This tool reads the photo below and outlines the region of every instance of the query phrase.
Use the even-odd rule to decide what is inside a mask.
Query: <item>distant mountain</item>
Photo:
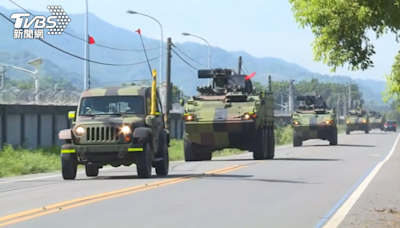
[[[293,79],[297,81],[310,79],[316,76],[320,82],[330,82],[345,83],[351,79],[347,76],[333,76],[317,74],[294,63],[290,63],[280,59],[271,57],[257,58],[243,51],[232,52],[216,47],[212,47],[212,67],[236,68],[239,55],[243,57],[245,71],[252,72],[256,71],[257,75],[254,80],[265,83],[269,74],[273,75],[273,80],[284,80]],[[108,49],[94,45],[90,45],[90,59],[99,62],[117,64],[139,63],[145,61],[145,57],[138,34],[125,29],[113,26],[95,15],[89,14],[89,34],[95,38],[96,44],[122,49],[137,50],[139,51],[120,51]],[[1,34],[0,39],[0,51],[11,53],[30,53],[34,56],[49,60],[61,70],[57,72],[46,72],[56,77],[68,77],[78,89],[82,89],[82,74],[84,65],[82,60],[71,56],[53,48],[37,40],[13,40],[13,24],[0,17]],[[140,64],[128,66],[109,66],[90,63],[92,86],[115,85],[132,80],[150,79],[149,70],[147,64]],[[172,80],[175,85],[181,87],[185,94],[195,94],[196,86],[206,84],[206,80],[197,80],[197,72],[173,53],[172,64]],[[196,68],[207,68],[208,46],[186,41],[185,43],[175,43],[175,51],[190,64]],[[83,41],[70,36],[64,33],[63,35],[47,35],[44,40],[57,47],[75,55],[83,57],[84,45]],[[385,81],[353,79],[352,83],[358,84],[366,100],[382,103],[380,92],[384,90]],[[65,31],[77,37],[84,38],[83,31],[84,14],[72,14],[70,23]],[[159,57],[159,41],[142,36],[150,59]],[[9,17],[12,13],[24,11],[18,9],[7,9],[0,6],[0,12]],[[0,59],[3,61],[25,67],[26,62],[16,62]],[[151,61],[152,68],[158,69],[159,59]],[[28,10],[35,15],[49,15],[49,12],[40,12]],[[190,59],[179,51],[184,52]],[[197,63],[205,63],[201,65]]]

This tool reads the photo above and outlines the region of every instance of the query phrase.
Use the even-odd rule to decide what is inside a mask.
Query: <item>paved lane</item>
[[[258,163],[250,159],[250,154],[210,162],[174,163],[171,169],[172,176],[165,180],[154,178],[147,180],[134,179],[134,168],[125,168],[104,170],[99,178],[93,179],[82,177],[76,181],[61,181],[61,177],[54,177],[14,182],[0,180],[0,216],[4,216],[23,211],[77,198],[130,187],[130,193],[117,193],[121,197],[100,196],[104,199],[91,199],[92,203],[80,202],[62,207],[47,214],[11,224],[6,227],[16,228],[29,227],[111,227],[115,226],[122,227],[178,227],[273,227],[282,228],[315,227],[366,172],[388,154],[396,139],[397,134],[374,131],[369,134],[355,133],[339,136],[339,146],[326,146],[328,142],[314,141],[300,148],[284,147],[277,150],[276,160]],[[188,175],[205,173],[214,170],[221,170],[217,174],[189,180],[173,179]],[[140,185],[154,183],[161,181],[171,181],[172,183],[141,189],[131,189]],[[0,227],[5,224],[4,218],[0,217]]]

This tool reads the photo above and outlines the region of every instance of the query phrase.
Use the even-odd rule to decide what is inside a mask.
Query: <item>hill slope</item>
[[[330,81],[344,83],[349,81],[351,77],[343,76],[328,76],[314,73],[294,63],[290,63],[280,59],[271,57],[257,58],[245,52],[230,52],[217,47],[212,47],[212,67],[236,68],[238,57],[242,55],[245,65],[244,70],[257,72],[255,79],[261,82],[266,82],[267,75],[271,74],[274,80],[287,80],[293,77],[296,81],[309,80],[313,77],[317,77],[322,82]],[[93,14],[89,14],[90,23],[89,34],[95,38],[97,44],[121,49],[140,50],[138,51],[123,51],[113,50],[94,45],[90,45],[90,60],[106,63],[121,64],[137,63],[145,61],[145,57],[139,38],[137,34],[122,28],[116,27],[104,21]],[[11,53],[20,53],[27,51],[39,57],[49,60],[63,70],[64,74],[57,76],[70,78],[75,86],[82,89],[82,78],[83,64],[82,60],[61,52],[37,40],[14,40],[12,34],[13,24],[0,17],[0,51]],[[127,66],[109,66],[91,63],[90,67],[93,86],[97,86],[117,84],[131,80],[149,79],[149,72],[147,64],[139,64]],[[204,81],[187,79],[197,79],[197,72],[173,54],[172,63],[172,80],[175,85],[181,86],[186,94],[194,94],[196,86],[207,83]],[[191,42],[175,43],[177,53],[196,68],[206,68],[208,48],[207,46]],[[46,36],[44,40],[72,54],[83,57],[84,42],[65,33],[60,36]],[[384,81],[354,79],[353,82],[358,84],[366,100],[371,100],[381,103],[380,93],[384,88]],[[72,21],[65,31],[75,36],[83,38],[84,14],[71,14],[70,17]],[[142,36],[150,59],[159,57],[159,40],[151,39]],[[0,6],[0,12],[9,17],[13,13],[22,11],[14,9],[10,10]],[[152,67],[158,69],[159,59],[150,62]],[[39,12],[28,10],[35,15],[48,15],[48,12]],[[192,61],[179,51],[180,50],[197,62]],[[48,74],[60,74],[55,72],[48,72]],[[195,62],[204,63],[203,66]],[[21,62],[16,64],[26,64]]]

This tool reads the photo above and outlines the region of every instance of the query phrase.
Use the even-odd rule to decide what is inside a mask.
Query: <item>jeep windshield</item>
[[[102,97],[86,97],[81,99],[79,114],[81,116],[97,116],[106,115],[143,114],[145,113],[144,100],[142,96],[104,96]]]

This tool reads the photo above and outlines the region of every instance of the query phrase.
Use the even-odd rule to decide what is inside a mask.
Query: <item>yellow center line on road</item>
[[[55,204],[42,207],[2,217],[0,217],[0,227],[2,227],[34,218],[53,213],[72,208],[85,205],[96,202],[127,195],[148,190],[189,180],[196,179],[213,175],[227,173],[236,170],[241,169],[253,164],[257,164],[260,162],[250,163],[251,164],[237,165],[228,167],[212,171],[201,174],[191,175],[183,177],[172,178],[167,180],[142,185],[123,189],[99,194],[95,195],[62,202]]]

